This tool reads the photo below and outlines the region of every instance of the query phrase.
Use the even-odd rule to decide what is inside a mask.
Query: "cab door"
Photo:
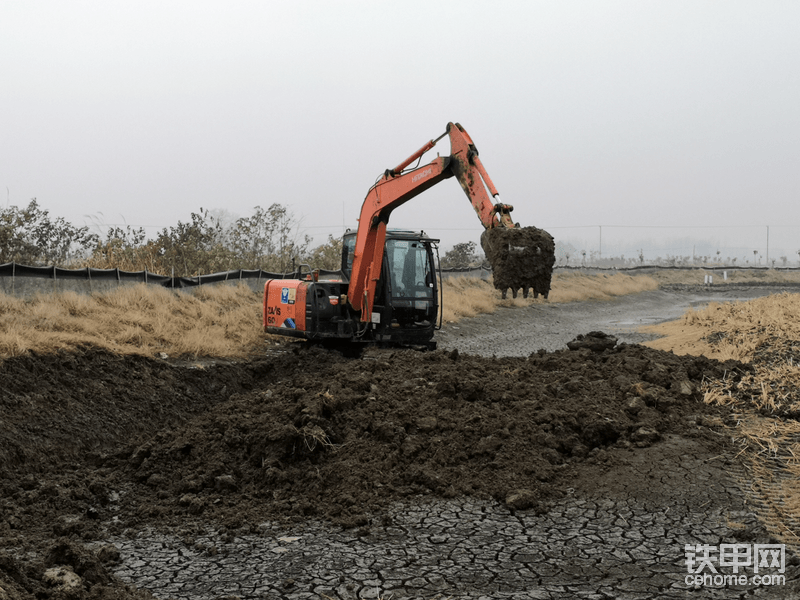
[[[405,330],[432,329],[436,319],[438,305],[432,255],[430,244],[417,239],[388,239],[386,243],[385,258],[387,274],[385,283],[387,299],[391,309],[391,327]]]

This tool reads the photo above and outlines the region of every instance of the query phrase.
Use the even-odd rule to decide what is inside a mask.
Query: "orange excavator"
[[[505,296],[509,288],[515,296],[521,288],[525,297],[530,289],[547,297],[555,258],[553,238],[544,230],[516,225],[509,216],[514,207],[500,202],[498,192],[480,160],[472,139],[460,124],[449,123],[444,134],[429,142],[393,169],[388,169],[370,189],[362,205],[357,231],[344,233],[341,271],[322,275],[318,269],[292,279],[272,279],[265,282],[263,315],[265,332],[333,343],[364,343],[435,348],[434,331],[441,326],[441,291],[435,268],[438,262],[437,241],[424,233],[387,229],[391,211],[445,179],[455,177],[470,200],[485,230],[480,242],[493,269],[494,286]],[[452,149],[449,156],[439,156],[426,165],[407,168],[447,135]]]

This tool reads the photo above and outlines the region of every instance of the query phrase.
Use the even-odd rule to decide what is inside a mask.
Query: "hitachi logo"
[[[426,177],[432,173],[432,169],[428,167],[428,169],[416,174],[412,177],[412,182],[416,182],[421,179],[425,177]]]

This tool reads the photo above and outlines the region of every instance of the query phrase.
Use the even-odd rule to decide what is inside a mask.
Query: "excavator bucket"
[[[555,244],[552,236],[544,230],[533,227],[495,227],[485,230],[481,237],[481,245],[488,260],[492,267],[494,287],[501,291],[504,300],[510,288],[513,297],[517,298],[518,290],[522,290],[524,299],[528,297],[529,290],[533,290],[534,298],[541,294],[547,299],[550,290],[552,273],[555,260]]]

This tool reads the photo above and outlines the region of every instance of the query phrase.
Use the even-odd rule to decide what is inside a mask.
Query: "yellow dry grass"
[[[265,340],[261,326],[261,297],[244,286],[204,286],[190,293],[142,284],[122,287],[110,292],[87,295],[70,292],[37,295],[27,300],[0,294],[0,357],[21,355],[30,351],[47,352],[90,345],[123,354],[155,355],[163,352],[171,356],[196,357],[241,357],[256,351]],[[488,282],[469,278],[446,280],[445,293],[446,320],[450,321],[494,310],[499,306],[525,306],[534,300],[513,299],[501,300],[500,295]],[[584,277],[569,275],[555,277],[558,283],[551,296],[552,301],[571,301],[590,298],[603,298],[653,287],[652,280],[621,275]]]
[[[659,284],[652,277],[645,275],[632,276],[620,273],[610,274],[585,274],[578,272],[554,274],[548,301],[541,298],[533,299],[532,293],[528,299],[523,299],[521,294],[514,300],[509,292],[507,300],[503,300],[499,291],[495,290],[490,281],[468,277],[457,277],[445,279],[444,283],[443,322],[455,322],[461,319],[495,311],[499,307],[522,307],[537,303],[561,303],[592,300],[606,300],[619,296],[657,289]]]
[[[779,537],[792,544],[800,543],[800,421],[800,364],[800,294],[781,293],[744,302],[711,304],[702,310],[689,310],[679,321],[643,328],[645,332],[658,333],[665,336],[646,345],[683,354],[699,354],[722,359],[732,358],[750,364],[750,369],[716,380],[705,380],[703,386],[705,403],[729,407],[732,411],[731,432],[740,448],[739,457],[750,472],[753,491],[758,493],[770,515],[767,519]]]
[[[0,293],[0,357],[19,355],[32,350],[42,352],[88,345],[106,348],[115,352],[151,355],[163,352],[172,356],[198,356],[238,357],[256,351],[265,340],[261,324],[261,297],[245,287],[205,286],[190,292],[177,292],[155,286],[124,286],[112,292],[85,295],[69,292],[46,294],[23,300]],[[445,279],[443,321],[450,322],[494,311],[499,307],[523,307],[542,302],[557,303],[606,299],[656,289],[664,278],[659,272],[647,275],[599,274],[571,271],[555,274],[549,299],[502,298],[489,281],[464,277]],[[723,348],[709,348],[693,328],[686,333],[687,345],[701,348],[703,353],[727,351]],[[678,276],[682,283],[691,283],[700,276],[697,271],[668,272],[671,283]],[[754,275],[774,277],[784,273],[761,271]]]
[[[723,360],[730,358],[747,362],[751,361],[756,351],[768,341],[788,335],[800,340],[800,294],[780,293],[745,302],[711,303],[701,310],[690,309],[678,320],[656,325],[643,327],[640,331],[665,336],[645,344],[656,349],[671,350],[678,354],[703,355]],[[725,343],[717,343],[724,339]]]
[[[658,283],[651,275],[637,275],[633,276],[621,273],[588,275],[578,273],[568,272],[554,274],[552,282],[552,290],[549,296],[549,301],[555,303],[561,303],[590,300],[608,300],[620,296],[654,290],[660,287]]]
[[[800,283],[800,272],[774,269],[728,270],[723,268],[711,269],[698,268],[689,270],[677,269],[668,269],[656,270],[650,274],[660,285],[677,284],[686,284],[701,285],[705,283],[705,277],[710,275],[713,279],[712,283],[716,286],[736,284],[741,285],[755,285],[766,282],[783,283]]]
[[[265,338],[260,326],[260,296],[245,286],[205,286],[190,293],[142,284],[123,287],[110,292],[84,295],[73,292],[40,295],[24,300],[0,294],[0,357],[20,355],[31,351],[46,352],[92,345],[122,354],[156,355],[163,352],[171,356],[196,357],[204,356],[227,357],[241,357],[253,352]]]
[[[155,355],[163,352],[171,356],[196,357],[243,357],[258,350],[265,340],[261,325],[261,296],[244,286],[206,286],[187,292],[140,284],[122,287],[113,291],[88,295],[69,292],[42,294],[25,300],[0,293],[0,358],[25,354],[30,351],[47,352],[90,345],[123,354]],[[652,277],[616,274],[587,275],[568,273],[555,275],[549,302],[568,302],[593,299],[600,300],[657,288]],[[524,307],[544,299],[503,299],[488,281],[462,277],[444,280],[444,321],[449,322],[496,310],[500,306]]]

